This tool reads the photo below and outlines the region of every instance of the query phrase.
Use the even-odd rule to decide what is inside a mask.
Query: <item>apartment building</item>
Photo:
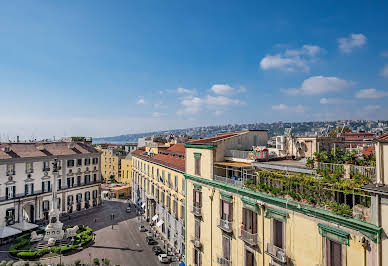
[[[157,150],[154,144],[151,151],[139,150],[132,152],[132,198],[144,212],[145,219],[151,224],[155,234],[162,238],[170,249],[183,257],[186,249],[185,240],[185,181],[184,177],[185,167],[185,151],[184,144],[175,144],[168,148]]]
[[[274,183],[269,182],[271,165],[264,171],[264,178],[259,176],[259,172],[263,170],[263,163],[247,163],[229,157],[227,162],[224,154],[230,154],[227,150],[247,150],[253,146],[267,144],[267,131],[243,131],[223,134],[213,138],[192,141],[186,144],[185,169],[187,210],[186,215],[186,232],[187,236],[186,265],[227,265],[262,266],[289,265],[306,266],[387,265],[378,263],[378,258],[381,254],[380,247],[382,230],[380,226],[363,220],[354,218],[355,213],[346,216],[337,214],[307,200],[296,201],[293,197],[282,194],[281,180],[274,180]],[[329,192],[324,194],[330,200],[346,200],[349,205],[353,195]],[[370,199],[363,191],[353,197],[353,206],[358,203],[370,204]],[[300,189],[300,182],[286,189]],[[270,188],[271,184],[279,185]],[[265,179],[263,184],[260,178]],[[285,171],[285,175],[291,174]],[[293,195],[296,199],[299,195]],[[303,191],[308,189],[304,186]]]
[[[119,181],[120,183],[131,184],[132,184],[132,156],[130,152],[124,159],[121,159],[121,175]]]
[[[52,164],[56,158],[60,167],[58,178],[57,207],[61,214],[70,213],[97,206],[101,203],[100,190],[101,173],[100,168],[100,152],[90,145],[82,142],[40,142],[38,143],[0,143],[0,213],[3,217],[0,221],[0,227],[24,221],[32,223],[38,223],[48,219],[48,214],[52,204],[53,169]]]
[[[110,180],[112,176],[116,182],[120,182],[121,178],[121,160],[124,159],[127,153],[122,147],[114,144],[99,144],[96,148],[101,151],[101,174],[105,181]]]

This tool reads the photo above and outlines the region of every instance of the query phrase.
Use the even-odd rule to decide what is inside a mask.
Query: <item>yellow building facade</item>
[[[349,217],[340,216],[326,210],[286,198],[278,197],[248,189],[243,185],[245,169],[238,175],[236,169],[242,169],[243,164],[232,164],[236,168],[228,167],[226,171],[232,173],[233,178],[223,177],[217,177],[215,165],[222,160],[226,149],[235,149],[246,150],[250,146],[255,146],[251,142],[263,139],[263,132],[248,132],[207,140],[196,141],[186,144],[186,200],[187,204],[186,221],[186,237],[187,241],[186,258],[186,265],[209,265],[276,266],[280,265],[309,266],[354,266],[381,265],[378,261],[381,238],[381,227],[370,223]]]
[[[101,149],[102,153],[101,158],[101,170],[102,176],[106,181],[111,179],[109,178],[114,175],[114,179],[118,182],[119,182],[121,175],[120,167],[118,167],[122,164],[120,162],[121,160],[119,156],[115,155],[113,149]]]
[[[151,224],[154,230],[154,234],[165,240],[170,250],[179,253],[183,257],[185,253],[185,200],[184,153],[174,151],[171,146],[166,153],[161,154],[159,150],[157,154],[139,150],[132,153],[132,200],[143,210],[145,219]]]
[[[126,158],[121,160],[121,174],[119,182],[121,183],[130,184],[132,183],[132,159],[131,155],[128,155]]]

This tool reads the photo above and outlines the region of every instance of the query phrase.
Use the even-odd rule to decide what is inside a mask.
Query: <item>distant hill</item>
[[[341,128],[345,125],[353,131],[375,131],[388,130],[388,121],[349,120],[341,120],[337,121],[326,121],[304,122],[291,123],[287,122],[261,123],[241,124],[234,124],[215,126],[198,127],[183,129],[177,129],[131,134],[110,137],[94,138],[92,143],[116,143],[137,142],[138,138],[146,136],[174,134],[178,135],[181,134],[185,134],[193,137],[193,138],[214,136],[220,133],[250,129],[250,130],[257,129],[264,129],[268,130],[268,135],[270,136],[283,135],[285,128],[293,128],[293,134],[303,136],[316,135],[325,135],[328,129]]]

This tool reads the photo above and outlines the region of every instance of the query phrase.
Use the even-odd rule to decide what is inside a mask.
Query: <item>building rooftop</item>
[[[388,141],[388,134],[384,134],[386,135],[383,135],[377,138],[376,140],[378,141],[382,141],[383,142]]]
[[[185,170],[185,159],[182,157],[175,156],[171,155],[161,154],[149,155],[145,152],[141,150],[137,150],[133,152],[132,151],[132,156],[152,162],[171,168],[184,172]]]
[[[225,139],[236,136],[245,134],[249,132],[250,131],[268,131],[266,130],[243,130],[245,131],[232,132],[222,133],[214,137],[208,138],[192,140],[186,144],[210,144],[215,143],[224,139]]]
[[[92,145],[80,142],[73,143],[65,142],[46,142],[44,143],[36,142],[34,143],[0,143],[0,159],[27,158],[31,158],[53,156],[71,155],[82,154],[101,153],[96,149]]]

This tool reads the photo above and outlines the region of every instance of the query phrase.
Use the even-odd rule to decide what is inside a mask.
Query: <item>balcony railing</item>
[[[257,233],[251,233],[243,229],[241,229],[240,234],[240,238],[245,242],[251,245],[257,245],[258,243],[258,237]]]
[[[202,216],[201,211],[201,207],[199,206],[195,206],[194,204],[192,211],[193,214],[197,216]]]
[[[219,220],[219,228],[225,231],[230,233],[231,232],[233,231],[232,224],[232,222],[227,220],[225,220],[221,218]]]
[[[286,263],[287,262],[287,258],[286,253],[284,249],[278,247],[271,243],[267,243],[267,246],[266,253],[276,260],[277,260],[282,263]]]
[[[232,185],[234,186],[243,187],[244,181],[243,179],[237,180],[233,179],[235,178],[230,178],[224,177],[222,176],[214,175],[214,180],[217,181]]]
[[[224,256],[218,256],[217,259],[217,263],[221,265],[228,265],[226,266],[232,265],[231,262],[231,260],[223,257]]]
[[[249,159],[249,154],[253,152],[251,151],[234,150],[225,150],[225,154],[224,152],[225,157],[230,157],[244,159]]]

